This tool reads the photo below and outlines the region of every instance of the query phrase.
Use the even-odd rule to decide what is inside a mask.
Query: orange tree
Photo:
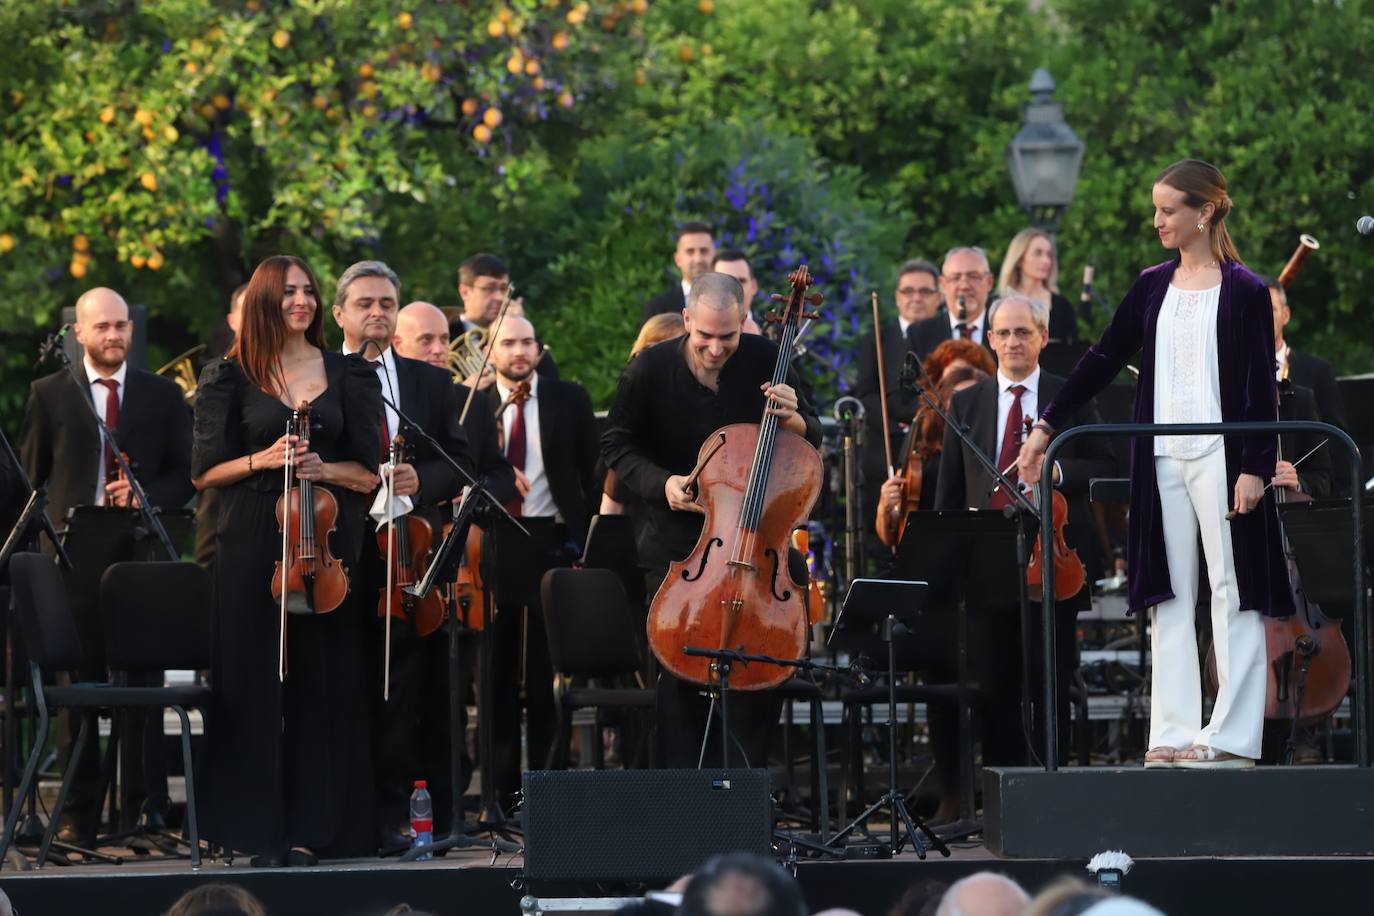
[[[153,351],[167,352],[218,322],[228,294],[260,257],[280,250],[302,254],[326,280],[355,258],[382,255],[381,239],[427,231],[417,255],[443,261],[446,278],[487,219],[483,207],[524,190],[548,164],[539,135],[553,136],[618,85],[616,48],[632,49],[645,3],[528,1],[377,4],[346,0],[204,2],[197,0],[62,3],[46,1],[0,5],[0,32],[9,36],[10,53],[0,81],[0,322],[10,331],[2,411],[12,417],[23,392],[23,343],[37,328],[55,326],[59,307],[93,284],[110,285],[147,308],[160,331]]]

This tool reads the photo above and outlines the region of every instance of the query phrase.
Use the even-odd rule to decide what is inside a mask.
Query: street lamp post
[[[1031,102],[1025,106],[1022,127],[1006,149],[1005,157],[1019,203],[1035,225],[1053,232],[1061,215],[1071,201],[1081,165],[1084,145],[1064,120],[1062,106],[1052,100],[1055,84],[1047,69],[1037,67],[1032,76],[1029,87]]]

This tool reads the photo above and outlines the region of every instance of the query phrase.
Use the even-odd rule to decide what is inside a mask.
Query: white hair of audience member
[[[973,874],[952,884],[942,897],[936,916],[1018,916],[1031,898],[1015,881],[1003,875],[985,871]]]
[[[1163,912],[1148,904],[1135,898],[1125,897],[1114,897],[1101,901],[1082,911],[1081,916],[1164,916]]]

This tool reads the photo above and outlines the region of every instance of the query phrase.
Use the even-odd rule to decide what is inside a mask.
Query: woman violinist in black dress
[[[208,721],[204,787],[204,836],[227,849],[253,854],[253,865],[313,864],[317,857],[374,854],[363,613],[351,595],[331,614],[287,615],[287,677],[278,679],[279,606],[269,587],[282,542],[275,515],[288,449],[294,449],[297,476],[320,483],[335,495],[340,509],[332,553],[350,570],[359,555],[366,510],[365,497],[377,484],[381,413],[380,388],[374,371],[359,358],[326,351],[318,287],[307,265],[295,257],[273,256],[258,266],[246,290],[239,337],[225,358],[204,368],[198,388],[192,473],[197,490],[216,488],[220,493],[215,574],[216,621],[212,675],[214,701]],[[309,444],[284,435],[293,406],[305,401],[312,405]]]

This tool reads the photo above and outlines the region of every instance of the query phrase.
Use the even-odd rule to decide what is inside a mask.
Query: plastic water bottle
[[[409,804],[412,835],[411,847],[433,843],[433,825],[432,802],[425,780],[415,780]],[[432,853],[426,852],[417,858],[426,861],[432,858]]]

